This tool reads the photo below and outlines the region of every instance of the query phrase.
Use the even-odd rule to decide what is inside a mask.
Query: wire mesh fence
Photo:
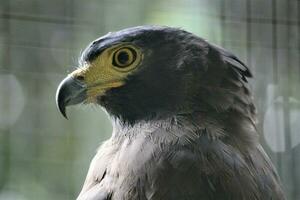
[[[105,114],[101,109],[93,107],[76,108],[70,109],[70,121],[64,121],[56,110],[54,98],[57,84],[77,63],[77,58],[83,48],[92,40],[106,33],[127,27],[145,24],[157,24],[181,27],[232,51],[249,65],[255,77],[251,83],[259,116],[261,137],[264,146],[279,171],[288,199],[295,200],[300,198],[299,186],[300,182],[300,91],[300,1],[296,0],[190,0],[184,1],[178,0],[152,1],[128,0],[124,1],[110,0],[97,1],[69,0],[40,1],[36,0],[0,0],[0,153],[0,199],[75,199],[85,178],[89,163],[101,141],[110,137],[111,125]]]

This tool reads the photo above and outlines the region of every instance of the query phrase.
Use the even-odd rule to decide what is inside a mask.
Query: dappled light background
[[[55,100],[55,91],[62,78],[76,67],[79,54],[90,41],[108,32],[142,24],[154,24],[181,27],[230,50],[250,66],[255,77],[251,83],[258,112],[261,141],[276,166],[281,177],[288,199],[295,200],[300,199],[300,74],[300,0],[152,0],[53,0],[49,1],[31,0],[0,0],[0,200],[75,199],[81,188],[91,160],[101,142],[110,137],[112,128],[108,118],[101,108],[94,106],[81,106],[68,109],[69,120],[65,120],[56,109]]]

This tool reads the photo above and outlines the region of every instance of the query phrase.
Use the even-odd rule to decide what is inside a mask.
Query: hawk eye
[[[127,47],[126,47],[119,49],[114,53],[113,58],[113,65],[119,68],[125,68],[129,66],[136,60],[136,56],[137,54],[135,50],[131,48]]]

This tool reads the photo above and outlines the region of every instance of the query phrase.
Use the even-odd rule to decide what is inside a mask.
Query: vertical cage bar
[[[221,38],[222,36],[221,42],[221,44],[224,48],[226,44],[226,11],[225,13],[226,7],[226,1],[221,0],[221,13],[220,17],[221,31]]]
[[[2,149],[3,155],[3,160],[2,162],[3,166],[1,166],[0,179],[0,193],[3,188],[4,188],[5,184],[9,181],[11,168],[11,134],[9,125],[3,129],[0,129],[0,134],[2,134],[2,145],[0,145]],[[3,67],[5,71],[9,71],[10,66],[11,62],[11,48],[10,50],[11,37],[10,30],[11,32],[10,21],[10,17],[8,16],[4,21],[3,32],[4,30],[4,38],[6,39],[6,43],[4,45],[4,49],[5,49],[3,57],[2,67]],[[5,0],[2,4],[2,5],[9,14],[10,10],[10,0]],[[4,98],[4,102],[2,102],[6,105],[9,105],[10,99],[10,94],[7,94]],[[8,111],[5,116],[9,118],[10,113]]]
[[[68,161],[66,166],[67,166],[69,170],[67,170],[67,180],[69,187],[67,191],[67,194],[68,198],[72,199],[76,198],[76,191],[75,178],[76,174],[74,174],[74,166],[75,162],[74,161],[75,157],[74,152],[75,152],[74,137],[77,137],[71,133],[76,131],[72,131],[67,133],[66,132],[68,138],[66,147],[68,148],[70,153],[69,155],[70,159]],[[69,28],[73,31],[69,31],[70,33],[69,38],[71,38],[69,42],[68,43],[68,51],[67,55],[69,58],[73,58],[73,54],[72,50],[74,49],[74,44],[75,40],[74,36],[75,30],[74,31],[75,19],[74,10],[75,8],[74,4],[74,0],[66,0],[66,3],[67,7],[65,11],[66,15],[65,17],[67,18],[74,19],[70,21],[70,25]]]
[[[297,37],[298,41],[298,46],[297,50],[299,54],[297,55],[300,55],[300,4],[300,0],[298,0],[297,3],[297,25],[298,39]],[[300,56],[298,58],[298,62],[299,72],[300,70]],[[300,74],[298,79],[299,81],[300,83]]]
[[[250,67],[254,67],[252,65],[252,47],[251,43],[252,39],[251,30],[252,32],[251,19],[252,16],[251,11],[251,0],[246,0],[246,32],[246,41],[247,57],[247,63]]]
[[[278,74],[278,61],[277,59],[278,55],[277,32],[277,19],[276,21],[277,15],[277,5],[276,0],[272,0],[272,40],[272,51],[273,69],[273,83],[276,87],[278,84],[279,79]],[[282,168],[282,162],[283,160],[281,152],[276,154],[277,160],[277,167],[279,174],[282,174],[283,169]],[[279,142],[278,139],[277,141]],[[279,143],[278,145],[280,145]]]
[[[292,34],[291,33],[291,28],[292,24],[288,22],[286,32],[287,37],[286,46],[287,47],[286,52],[286,58],[287,74],[286,81],[284,87],[285,87],[284,92],[284,111],[283,109],[284,117],[284,122],[285,138],[285,144],[287,151],[287,160],[286,158],[288,168],[290,168],[289,173],[290,173],[291,181],[291,192],[290,196],[292,199],[296,199],[297,191],[294,186],[297,186],[297,177],[294,175],[296,174],[295,159],[296,154],[292,146],[292,142],[291,121],[291,110],[290,97],[292,94],[292,87],[291,89],[292,81],[292,73],[291,58],[292,60],[291,53],[291,49],[290,47]],[[290,21],[292,20],[291,11],[291,0],[287,0],[286,3],[287,3],[286,10],[288,20]]]

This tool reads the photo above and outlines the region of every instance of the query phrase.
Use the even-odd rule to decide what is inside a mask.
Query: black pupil
[[[120,64],[124,65],[128,64],[127,61],[128,63],[129,57],[129,56],[127,52],[123,51],[119,53],[117,58]]]

